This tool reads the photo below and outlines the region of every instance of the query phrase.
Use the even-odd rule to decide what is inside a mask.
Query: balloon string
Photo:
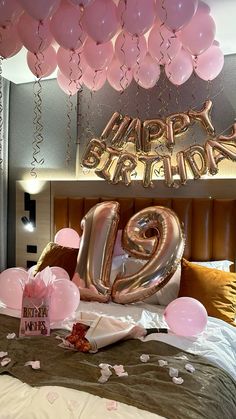
[[[208,80],[207,83],[207,99],[210,99],[211,93],[211,88],[212,84],[211,80]]]
[[[179,110],[180,96],[180,87],[178,84],[176,87],[175,94],[176,112],[180,111]],[[171,46],[171,42],[170,39],[176,40],[177,36],[175,31],[174,30],[174,35],[169,38],[168,39],[168,47],[167,49],[168,61],[169,59],[168,64],[171,63],[172,59],[169,54],[168,50],[169,50]],[[169,70],[168,69],[169,76],[169,80],[171,80],[172,76],[172,72]]]
[[[125,6],[123,10],[122,8],[121,18],[122,26],[121,24],[122,32],[122,38],[121,51],[123,55],[124,61],[124,63],[120,65],[121,74],[120,85],[121,89],[119,97],[120,113],[122,113],[122,96],[124,92],[124,91],[128,86],[128,79],[127,75],[128,69],[126,65],[124,64],[125,62],[125,52],[124,47],[126,39],[126,37],[124,31],[124,18],[127,8],[127,0],[124,0],[124,4]]]
[[[94,98],[94,91],[92,90],[90,90],[90,105],[89,106],[91,117],[91,121],[90,125],[91,127],[91,131],[90,131],[93,137],[94,135],[94,123],[93,116],[94,118],[94,113],[92,109],[92,106],[90,106],[91,105],[93,104]]]
[[[208,80],[207,83],[207,99],[213,100],[217,97],[224,91],[223,78],[223,74],[221,71],[220,80],[220,86],[218,92],[216,93],[212,96],[211,94],[212,86],[213,86],[212,81]],[[205,102],[205,101],[206,100],[202,101],[194,107],[190,108],[193,110],[196,110],[203,106]],[[194,59],[194,70],[196,67],[196,56]],[[195,78],[197,77],[195,71],[194,74]]]
[[[34,107],[33,130],[33,134],[32,149],[33,149],[31,165],[32,167],[30,171],[31,176],[37,177],[36,167],[34,166],[44,164],[44,158],[39,158],[38,154],[39,155],[41,151],[40,145],[44,140],[42,132],[43,131],[42,116],[42,97],[41,99],[42,88],[40,75],[42,74],[40,55],[41,55],[43,61],[44,56],[41,51],[43,43],[43,39],[40,34],[40,30],[44,22],[40,21],[38,23],[37,34],[40,41],[37,54],[36,52],[35,55],[36,59],[35,64],[35,74],[37,75],[37,79],[34,83],[33,87],[34,101]]]
[[[81,53],[79,50],[77,56],[78,60],[77,62],[78,74],[78,78],[76,81],[76,83],[78,83],[79,86],[76,85],[79,91],[79,89],[82,84],[82,77],[83,73],[81,65]],[[83,31],[82,20],[84,10],[83,6],[81,6],[81,10],[82,12],[80,15],[78,25],[79,23],[79,34],[78,43],[80,49],[83,45],[82,36]]]
[[[66,164],[68,165],[71,159],[71,154],[72,136],[72,120],[71,116],[73,109],[72,95],[70,93],[68,97],[67,95],[67,103],[66,101],[67,109],[67,115],[66,136],[67,140],[66,149]]]
[[[80,145],[80,136],[82,124],[82,114],[80,109],[81,107],[80,99],[80,95],[82,91],[82,79],[83,73],[81,65],[81,54],[80,49],[77,53],[77,58],[78,78],[77,76],[75,81],[76,85],[76,88],[78,92],[77,97],[77,135],[76,144]],[[80,6],[81,13],[79,19],[78,24],[79,28],[78,47],[79,48],[83,45],[82,36],[81,36],[83,32],[82,19],[84,10],[84,6]],[[72,67],[71,69],[71,75],[72,73]],[[74,53],[76,53],[75,50]]]
[[[120,91],[119,98],[119,112],[122,113],[122,96],[124,92],[124,91],[128,84],[127,71],[128,71],[127,68],[124,63],[120,65],[121,75],[120,81],[119,81],[121,89]],[[125,41],[126,37],[124,31],[122,33],[122,38],[123,38],[121,46],[121,51],[123,55],[124,61],[125,63],[125,53],[124,49]],[[122,21],[123,22],[123,26],[124,26],[124,22]],[[124,15],[124,12],[123,13]]]
[[[97,89],[95,89],[96,85],[96,81],[98,74],[99,70],[95,70],[93,76],[92,87],[91,91],[93,92]],[[92,101],[92,98],[91,99]]]
[[[78,61],[77,59],[78,76],[78,79],[77,77],[75,82],[76,84],[76,89],[78,90],[82,89],[82,78],[83,74],[81,64],[81,54],[79,51],[77,54]]]
[[[158,97],[159,105],[158,116],[162,118],[163,118],[163,114],[165,113],[166,108],[164,96],[166,92],[167,86],[166,82],[162,89],[161,88]],[[160,49],[161,57],[159,60],[159,64],[164,62],[164,55],[162,49],[162,47],[164,43],[164,38],[162,34],[162,28],[164,25],[167,18],[167,12],[165,7],[164,6],[165,0],[162,0],[161,2],[161,6],[165,14],[164,22],[161,23],[159,33],[161,38]],[[165,80],[165,77],[162,77],[163,80]],[[163,74],[163,69],[162,71],[162,76]]]
[[[2,58],[0,55],[0,172],[3,173],[3,140],[4,142],[3,133],[3,87],[2,68]],[[1,36],[2,38],[2,35]]]
[[[191,95],[190,106],[189,104],[190,109],[194,109],[194,106],[196,99],[195,93],[196,89],[196,83],[197,77],[195,72],[194,71],[191,77]],[[191,132],[190,137],[191,135],[191,143],[197,144],[196,134],[195,134],[194,130],[190,130]]]
[[[38,51],[39,52],[35,53],[36,58],[35,67],[35,74],[37,74],[37,76],[39,79],[42,73],[41,63],[40,56],[41,54],[41,58],[43,62],[44,56],[44,55],[42,51],[41,51],[43,44],[44,40],[40,33],[40,30],[43,25],[43,22],[41,21],[38,22],[37,34],[39,38],[40,42],[39,44]]]
[[[42,133],[43,129],[42,118],[42,100],[41,96],[42,90],[41,80],[40,78],[35,81],[33,86],[34,102],[34,108],[33,113],[34,111],[33,126],[33,138],[32,145],[33,151],[31,165],[32,167],[30,171],[31,176],[37,177],[36,169],[35,166],[44,164],[44,158],[39,158],[38,154],[39,155],[41,151],[40,146],[44,139]]]
[[[87,94],[86,101],[87,102],[86,105],[87,105],[86,108],[87,108],[84,114],[86,123],[85,132],[85,139],[86,141],[89,137],[90,140],[92,136],[92,132],[90,126],[90,115],[91,111],[90,106],[90,98],[89,94]]]
[[[148,89],[146,101],[146,119],[151,119],[150,116],[150,94],[149,89]]]
[[[195,93],[196,89],[196,82],[197,78],[196,73],[194,70],[193,73],[191,77],[191,101],[190,108],[193,109],[196,99]],[[196,57],[193,57],[193,68],[195,71],[196,65]]]
[[[136,95],[136,115],[138,119],[140,117],[139,106],[140,89],[139,80],[140,61],[141,54],[140,43],[140,39],[137,35],[136,37],[137,49],[138,52],[137,57],[137,77],[136,84],[137,82]]]
[[[83,123],[82,124],[83,118],[83,113],[81,111],[81,101],[80,96],[81,92],[79,91],[77,95],[77,135],[76,144],[79,145],[80,145],[80,137],[82,129]]]

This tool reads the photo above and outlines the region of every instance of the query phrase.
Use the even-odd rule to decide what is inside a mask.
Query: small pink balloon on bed
[[[59,279],[53,282],[53,289],[51,297],[50,312],[50,321],[53,322],[62,321],[66,319],[72,317],[79,305],[80,299],[80,295],[78,287],[71,281],[69,281],[66,279]]]
[[[63,228],[57,232],[53,241],[59,245],[72,248],[79,248],[80,241],[80,237],[78,233],[73,229],[69,228]]]
[[[171,331],[177,335],[186,336],[195,336],[203,332],[207,324],[207,312],[204,306],[197,300],[193,298],[187,297],[180,297],[171,302],[166,308],[164,312],[164,316],[165,320]]]
[[[5,304],[7,308],[14,309],[21,309],[23,292],[24,285],[28,277],[28,273],[25,269],[21,268],[10,268],[3,271],[0,275],[0,300]]]

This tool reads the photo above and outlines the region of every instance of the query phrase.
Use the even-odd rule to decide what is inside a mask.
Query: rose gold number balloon
[[[128,222],[124,230],[122,241],[123,241],[123,246],[129,253],[138,258],[145,259],[149,259],[145,266],[135,274],[125,277],[117,277],[112,288],[112,300],[118,303],[130,303],[145,299],[156,292],[166,284],[172,276],[176,269],[182,257],[184,248],[184,241],[182,229],[177,215],[171,210],[167,208],[157,206],[153,206],[144,209],[133,216]],[[151,229],[155,229],[157,234],[149,238],[147,236],[147,231]]]
[[[119,221],[119,202],[107,201],[98,204],[91,208],[82,220],[81,225],[83,230],[78,257],[77,268],[76,270],[82,280],[84,280],[86,287],[95,286],[98,292],[105,295],[110,293],[110,286],[109,286],[111,266],[113,250]]]

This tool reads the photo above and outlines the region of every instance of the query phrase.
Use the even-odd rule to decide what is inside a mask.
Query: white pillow
[[[119,273],[124,273],[124,266],[125,262],[128,258],[128,254],[126,254],[122,255],[114,256],[112,260],[112,263],[110,277],[110,282],[112,285],[116,277]]]
[[[179,288],[180,284],[181,270],[181,265],[179,265],[176,271],[172,277],[166,285],[160,290],[153,295],[144,300],[150,304],[168,305],[172,301],[178,297]],[[131,275],[139,271],[148,261],[130,257],[127,255],[113,257],[111,274],[110,278],[112,284],[118,273],[122,273],[122,275],[126,276]]]
[[[145,302],[152,304],[156,304],[165,306],[169,304],[172,301],[179,297],[178,296],[180,286],[181,270],[181,264],[179,264],[175,272],[171,278],[166,285],[165,285],[158,291],[152,296],[146,299]]]
[[[219,261],[202,261],[198,262],[192,261],[190,262],[196,264],[203,266],[220,270],[227,272],[231,271],[230,270],[230,266],[234,263],[231,261],[225,260],[221,260]]]

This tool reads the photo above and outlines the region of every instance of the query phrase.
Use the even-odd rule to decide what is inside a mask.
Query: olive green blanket
[[[187,353],[169,345],[156,341],[142,342],[138,340],[124,341],[101,350],[95,354],[86,354],[58,347],[59,342],[55,337],[66,333],[61,330],[53,331],[50,337],[17,338],[10,340],[6,339],[6,334],[14,332],[18,335],[19,327],[19,320],[8,316],[0,315],[0,351],[7,351],[11,361],[6,367],[0,367],[0,373],[7,373],[32,386],[43,386],[48,385],[69,387],[103,397],[116,400],[164,416],[169,419],[178,418],[234,419],[236,415],[236,384],[228,374],[216,366],[212,365],[204,358]],[[124,369],[128,372],[128,376],[118,377],[114,372],[106,383],[100,384],[98,380],[101,374],[99,363],[107,363],[113,365],[124,365]],[[174,384],[169,374],[169,367],[177,368],[184,381],[182,385]],[[39,359],[41,367],[39,370],[34,370],[29,366],[24,366],[25,362]],[[141,354],[150,354],[149,362],[144,363],[140,361]],[[186,363],[193,364],[195,372],[188,372],[185,368]],[[168,364],[164,367],[159,366],[158,360],[165,360]]]

